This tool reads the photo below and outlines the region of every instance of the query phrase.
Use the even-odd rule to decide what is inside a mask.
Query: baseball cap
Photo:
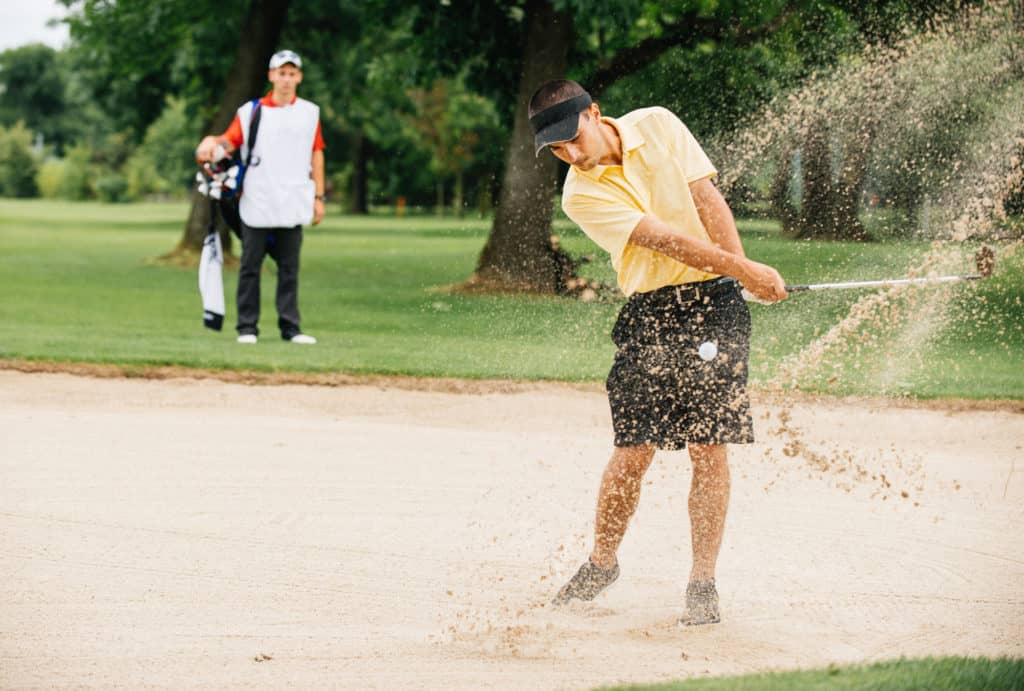
[[[273,70],[285,64],[291,64],[300,69],[302,68],[302,62],[300,56],[296,53],[290,50],[282,50],[277,52],[270,58],[269,65],[269,69]]]
[[[575,138],[579,128],[579,113],[588,107],[592,102],[591,96],[585,90],[582,94],[554,104],[531,117],[530,122],[535,132],[535,155],[539,155],[542,149],[551,144],[567,141]]]

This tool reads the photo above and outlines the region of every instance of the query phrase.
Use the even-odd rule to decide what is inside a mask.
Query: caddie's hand
[[[745,276],[740,281],[746,290],[753,294],[758,301],[768,303],[778,302],[788,297],[784,281],[780,274],[771,266],[748,260],[749,266]]]
[[[220,143],[217,137],[211,135],[203,138],[196,150],[195,155],[197,162],[202,163],[207,162],[212,163],[217,160],[216,155]]]
[[[325,211],[325,202],[320,199],[314,199],[314,215],[312,223],[314,225],[318,225],[324,217]]]

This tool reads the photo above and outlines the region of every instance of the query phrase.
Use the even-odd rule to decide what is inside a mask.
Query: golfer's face
[[[549,145],[550,151],[559,159],[581,170],[587,171],[593,169],[598,163],[601,154],[600,149],[601,140],[596,130],[596,119],[592,116],[586,117],[590,111],[584,111],[579,114],[579,123],[576,135],[573,139]]]
[[[296,87],[302,82],[302,72],[296,67],[290,64],[286,64],[268,72],[268,80],[274,85],[275,91],[281,94],[291,95],[295,93]]]

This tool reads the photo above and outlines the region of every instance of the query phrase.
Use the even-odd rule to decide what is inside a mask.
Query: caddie
[[[297,88],[303,78],[301,57],[291,50],[281,50],[270,58],[267,77],[273,88],[259,100],[259,122],[250,164],[245,172],[239,210],[242,223],[242,254],[237,293],[238,343],[257,344],[260,307],[260,274],[264,257],[269,254],[276,261],[278,272],[276,298],[278,325],[282,339],[299,344],[315,344],[317,339],[301,331],[298,303],[298,284],[303,224],[319,224],[325,213],[324,147],[318,105],[297,96]],[[254,104],[248,101],[239,108],[229,128],[219,136],[210,135],[203,138],[196,151],[197,160],[213,162],[224,152],[229,153],[248,144]]]
[[[680,625],[717,623],[720,619],[715,569],[723,534],[730,489],[726,444],[754,441],[746,387],[751,319],[740,289],[744,287],[762,301],[773,302],[787,297],[784,281],[775,269],[746,258],[731,210],[711,179],[717,172],[691,133],[675,115],[663,107],[640,108],[617,118],[602,117],[600,108],[578,82],[559,80],[543,84],[528,102],[537,155],[545,148],[570,166],[563,188],[562,208],[588,236],[609,253],[621,290],[628,297],[611,332],[617,351],[606,383],[614,430],[614,451],[605,469],[598,494],[593,549],[588,559],[556,595],[554,605],[592,599],[619,577],[617,551],[639,500],[641,483],[657,449],[688,449],[693,471],[689,499],[693,558]]]

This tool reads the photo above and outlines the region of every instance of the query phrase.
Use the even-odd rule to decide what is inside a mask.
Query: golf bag
[[[231,157],[225,156],[214,162],[203,162],[197,175],[198,191],[210,199],[209,221],[201,255],[198,280],[203,306],[203,323],[205,327],[217,331],[222,329],[225,312],[225,306],[222,271],[223,265],[223,251],[219,233],[216,228],[216,216],[218,212],[235,235],[241,240],[241,223],[239,207],[245,172],[251,160],[259,125],[261,106],[257,98],[251,111],[247,152],[243,161],[237,148]]]
[[[222,329],[225,312],[225,305],[222,272],[223,264],[223,252],[219,232],[208,232],[204,242],[200,260],[198,281],[203,305],[203,322],[205,327],[217,331]],[[211,207],[217,202],[211,199]],[[211,208],[211,216],[216,212]]]
[[[212,163],[203,161],[196,176],[199,192],[213,201],[211,207],[215,206],[226,224],[230,227],[233,233],[241,240],[241,222],[239,208],[239,201],[243,192],[244,176],[250,164],[260,122],[261,106],[259,99],[254,99],[250,118],[248,139],[245,160],[241,156],[242,146],[232,152],[232,156],[226,156]],[[215,220],[211,214],[210,228],[215,225]]]

